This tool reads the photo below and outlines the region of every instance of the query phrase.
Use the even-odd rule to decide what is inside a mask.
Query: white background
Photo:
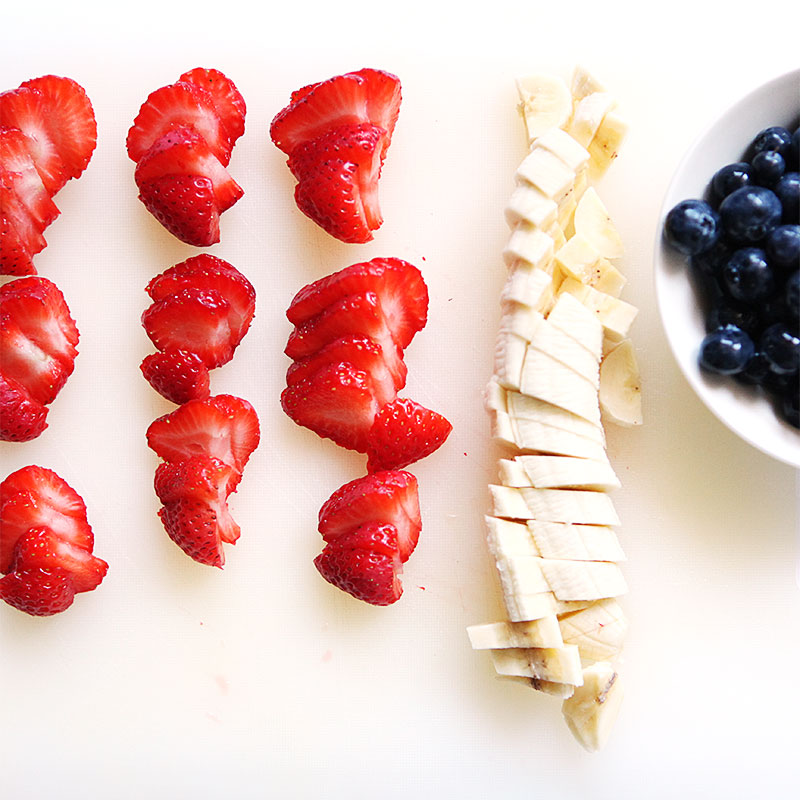
[[[5,800],[64,798],[548,797],[555,798],[788,798],[798,786],[797,742],[800,593],[797,582],[797,473],[735,438],[696,399],[669,354],[653,296],[652,258],[662,197],[683,151],[726,106],[761,83],[796,66],[798,13],[794,5],[666,3],[566,3],[287,4],[43,3],[4,9],[0,23],[0,89],[48,72],[72,76],[88,90],[98,116],[99,144],[88,170],[56,198],[61,211],[36,266],[62,288],[82,333],[76,370],[50,410],[50,428],[34,443],[0,445],[3,475],[30,462],[54,468],[86,498],[98,554],[111,564],[106,582],[59,617],[37,619],[0,607],[0,792]],[[568,77],[576,61],[585,64],[615,93],[631,126],[630,139],[599,190],[626,242],[627,299],[642,309],[633,331],[644,380],[646,426],[638,431],[609,430],[610,452],[624,485],[616,494],[630,592],[623,602],[632,622],[624,666],[627,694],[612,740],[602,754],[584,754],[565,728],[557,701],[495,678],[488,655],[470,651],[464,628],[502,613],[481,527],[496,458],[480,396],[488,376],[504,271],[500,253],[507,237],[502,211],[525,148],[513,80],[526,72],[549,71]],[[169,541],[160,526],[151,480],[157,462],[143,440],[149,422],[172,408],[141,379],[138,364],[151,348],[139,323],[149,278],[197,251],[170,238],[139,204],[123,139],[146,94],[195,66],[218,67],[235,80],[248,104],[247,128],[229,167],[246,194],[222,219],[222,242],[211,250],[246,273],[258,291],[257,320],[230,364],[212,374],[212,389],[247,397],[261,417],[262,441],[230,506],[244,533],[221,571],[195,565]],[[316,511],[335,488],[364,472],[364,460],[293,425],[278,407],[285,372],[286,306],[302,284],[377,254],[404,257],[422,268],[431,294],[430,323],[407,350],[408,395],[448,415],[455,429],[444,449],[412,468],[419,480],[424,526],[420,546],[407,565],[401,602],[382,610],[359,603],[322,582],[310,562],[320,549]],[[364,65],[389,69],[403,80],[404,103],[380,184],[385,223],[370,245],[343,245],[326,236],[296,210],[285,160],[268,139],[269,122],[295,88]]]

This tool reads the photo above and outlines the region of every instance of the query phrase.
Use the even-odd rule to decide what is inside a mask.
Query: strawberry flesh
[[[243,97],[233,82],[228,77],[218,70],[205,68],[196,68],[182,74],[179,78],[179,82],[187,82],[197,85],[206,91],[211,98],[215,110],[233,146],[244,132],[245,128],[246,105]]]
[[[7,574],[0,578],[0,599],[21,611],[34,616],[48,616],[63,612],[72,605],[75,593],[74,585],[67,572],[63,570],[48,571],[37,569],[24,569]]]
[[[166,399],[179,405],[193,399],[203,399],[210,395],[210,378],[208,368],[196,353],[178,349],[151,354],[144,358],[140,366],[141,372],[150,385]]]
[[[29,441],[38,437],[47,427],[47,420],[48,408],[30,397],[27,391],[18,383],[0,372],[0,440],[5,441],[20,442]]]
[[[32,260],[33,255],[17,227],[16,222],[3,211],[0,211],[0,275],[6,275],[19,276],[36,274],[36,269]],[[0,178],[0,205],[4,205],[3,198],[4,188]]]

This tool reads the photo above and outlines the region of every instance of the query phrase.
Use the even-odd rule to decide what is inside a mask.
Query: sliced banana
[[[527,521],[527,527],[534,544],[528,548],[527,554],[535,556],[534,548],[542,558],[579,561],[605,561],[618,563],[627,560],[613,527],[605,525],[579,524],[547,521],[535,519]]]
[[[485,520],[487,532],[487,542],[491,553],[496,559],[523,556],[537,556],[541,554],[526,523],[486,515]]]
[[[480,625],[474,625],[467,628],[467,632],[473,649],[497,649],[520,648],[557,648],[563,645],[560,624],[556,615],[551,615],[537,620],[517,623],[503,622],[488,623]]]
[[[526,222],[543,230],[549,227],[558,217],[559,206],[531,183],[524,181],[517,185],[509,200],[504,212],[507,224],[512,229],[521,222]]]
[[[612,95],[606,92],[595,92],[584,97],[577,102],[570,122],[566,131],[580,144],[589,150],[591,157],[592,153],[590,146],[607,115],[615,108],[616,103]]]
[[[547,149],[534,145],[532,150],[519,166],[516,173],[517,180],[527,181],[535,186],[547,197],[557,202],[566,195],[574,183],[576,176],[575,171],[567,165],[564,161]]]
[[[602,458],[605,452],[604,445],[600,442],[571,431],[549,425],[534,419],[514,418],[507,414],[499,429],[495,426],[495,436],[502,442],[501,434],[508,433],[508,428],[504,427],[507,423],[510,429],[513,442],[519,452],[565,455],[596,459]]]
[[[593,180],[597,180],[602,177],[617,157],[622,143],[627,135],[629,127],[627,121],[614,112],[610,112],[604,118],[588,147],[590,155],[589,170]]]
[[[613,223],[607,210],[594,187],[588,187],[576,205],[574,220],[575,233],[580,235],[596,249],[600,256],[610,259],[622,257],[624,250],[624,246],[620,235]]]
[[[562,705],[562,712],[569,728],[579,743],[588,751],[595,752],[601,749],[606,743],[618,715],[623,697],[622,682],[619,675],[609,662],[599,662],[583,669],[583,683]]]
[[[493,514],[499,517],[521,520],[531,520],[580,524],[616,526],[621,523],[609,495],[605,493],[585,490],[520,488],[491,484],[489,488],[493,503]]]
[[[603,328],[604,335],[613,340],[620,340],[626,337],[638,313],[638,308],[618,298],[600,291],[573,278],[568,278],[559,286],[559,293],[572,295],[596,315]]]
[[[524,122],[529,145],[538,137],[551,128],[561,128],[566,124],[572,114],[572,96],[565,82],[555,76],[536,74],[517,79],[517,88],[520,100],[519,109]]]
[[[573,72],[570,85],[570,92],[573,98],[573,102],[577,102],[589,95],[599,92],[606,92],[605,86],[598,81],[596,77],[589,72],[583,65],[577,65]]]
[[[610,421],[623,426],[637,426],[643,423],[640,373],[632,341],[626,338],[619,343],[604,357],[600,369],[600,377],[599,398],[603,416]]]
[[[620,487],[620,482],[608,460],[595,460],[583,458],[541,455],[518,456],[514,461],[533,488],[579,488],[597,491],[612,491]]]
[[[507,392],[505,396],[507,413],[517,422],[531,421],[570,432],[596,442],[600,445],[603,455],[598,456],[601,461],[604,457],[605,436],[602,427],[559,407],[518,392]]]
[[[508,267],[513,267],[516,261],[521,261],[533,268],[547,271],[551,265],[554,246],[553,239],[540,229],[525,222],[521,222],[513,231],[503,252],[503,259]]]
[[[615,599],[609,598],[598,601],[579,611],[565,614],[558,617],[558,622],[564,642],[578,646],[582,661],[586,665],[596,661],[612,661],[618,657],[621,652],[628,629],[628,622],[620,605]]]
[[[602,354],[604,329],[602,324],[594,313],[589,309],[576,297],[567,292],[560,291],[547,317],[549,322],[584,347],[599,360]]]
[[[528,677],[551,682],[579,685],[583,682],[583,675],[578,648],[573,646],[564,646],[559,648],[509,648],[490,651],[495,668],[498,674],[502,675]]]

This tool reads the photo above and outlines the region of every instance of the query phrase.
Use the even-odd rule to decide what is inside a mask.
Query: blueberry
[[[720,201],[737,189],[751,184],[751,167],[749,163],[745,162],[736,162],[725,166],[719,169],[712,178],[711,184],[713,192],[717,200]]]
[[[778,151],[766,150],[755,154],[752,160],[752,177],[755,184],[771,188],[779,181],[784,174],[786,167],[786,163],[783,157]]]
[[[785,157],[789,154],[791,147],[792,139],[792,135],[786,128],[779,126],[773,126],[762,130],[756,136],[751,145],[751,158],[757,153],[765,151],[776,151]]]
[[[797,270],[787,278],[784,289],[784,297],[788,311],[792,318],[796,320],[800,317],[800,270]]]
[[[701,274],[713,277],[721,276],[722,268],[733,253],[735,249],[728,243],[719,238],[710,248],[690,257],[689,262],[691,267]]]
[[[793,132],[791,147],[788,162],[790,168],[795,170],[800,168],[800,127]]]
[[[782,221],[787,224],[797,223],[800,222],[800,175],[796,172],[788,172],[778,179],[774,187],[774,191],[782,205],[783,209]]]
[[[767,188],[755,186],[748,186],[736,190],[723,200],[720,205],[719,214],[723,230],[733,241],[744,242],[756,242],[763,238],[781,222],[782,206],[777,196]]]
[[[770,372],[770,363],[764,354],[757,350],[752,357],[747,362],[743,370],[734,376],[739,382],[750,385],[761,385],[767,378]]]
[[[718,328],[728,325],[733,325],[745,331],[752,337],[761,327],[761,320],[758,310],[734,307],[728,302],[721,301],[713,306],[706,319],[706,331],[710,332]]]
[[[722,270],[722,281],[723,285],[732,298],[749,306],[754,306],[767,298],[775,291],[776,285],[772,269],[767,260],[765,252],[759,248],[749,247],[735,251]]]
[[[679,203],[667,214],[664,231],[666,239],[674,248],[687,255],[695,255],[707,250],[712,247],[719,237],[719,216],[706,201],[690,199]]]
[[[731,375],[741,372],[755,353],[755,348],[752,340],[748,334],[734,325],[725,325],[706,335],[700,346],[699,359],[699,364],[702,369],[716,374]]]
[[[800,225],[796,224],[792,225],[788,224],[778,226],[770,232],[766,240],[765,249],[768,259],[774,268],[785,271],[800,268]]]
[[[784,420],[794,427],[800,429],[800,392],[794,391],[789,391],[784,396],[779,411]]]
[[[792,375],[797,372],[800,367],[800,337],[790,330],[788,326],[780,321],[769,326],[762,334],[760,340],[760,348],[770,362],[772,371],[780,375]]]

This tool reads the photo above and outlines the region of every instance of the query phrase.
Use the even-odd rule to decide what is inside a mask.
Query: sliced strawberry
[[[31,211],[24,204],[10,183],[6,181],[5,175],[0,174],[0,207],[9,225],[15,229],[12,235],[12,241],[15,239],[22,243],[31,257],[40,252],[46,247],[47,243]]]
[[[217,69],[195,68],[181,75],[178,81],[193,83],[207,91],[211,98],[216,112],[231,141],[232,147],[245,130],[246,105],[244,99],[232,80]]]
[[[205,503],[187,496],[162,507],[158,513],[168,535],[186,554],[199,563],[210,566],[223,567],[225,559],[217,517],[213,509]]]
[[[452,429],[450,422],[443,416],[409,399],[398,398],[380,408],[369,434],[367,446],[368,463],[367,468],[369,472],[400,469],[429,455],[439,448],[448,437]]]
[[[83,87],[73,80],[65,77],[47,75],[22,83],[21,87],[35,90],[41,93],[48,112],[46,128],[58,154],[65,166],[69,177],[78,178],[88,165],[95,150],[97,139],[97,126],[92,105]]]
[[[0,275],[11,275],[16,276],[37,274],[32,259],[32,254],[13,222],[4,212],[0,212]],[[0,184],[0,205],[2,205],[2,198],[3,188]]]
[[[38,437],[47,427],[47,407],[35,401],[21,385],[0,372],[0,440],[18,442],[29,441]]]
[[[369,123],[384,129],[387,134],[386,147],[391,138],[399,112],[401,97],[401,87],[397,77],[386,72],[372,69],[362,69],[307,86],[293,93],[290,104],[278,113],[271,123],[270,134],[277,147],[287,154],[291,154],[298,145],[315,138],[336,127]]]
[[[358,599],[374,605],[383,606],[396,602],[402,594],[401,576],[403,563],[398,548],[396,528],[390,524],[368,523],[351,532],[340,536],[327,544],[314,563],[320,573],[328,582]]]
[[[0,571],[6,572],[11,568],[14,548],[20,536],[33,527],[47,527],[60,538],[91,552],[93,545],[94,537],[86,516],[86,507],[80,495],[53,471],[39,466],[31,465],[17,470],[0,483]]]
[[[0,598],[17,609],[34,616],[49,616],[66,610],[73,603],[75,591],[72,580],[64,570],[49,571],[37,569],[30,569],[10,573],[0,578]]]
[[[296,294],[286,313],[288,320],[296,325],[307,322],[333,304],[347,296],[369,291],[377,294],[384,315],[399,346],[405,350],[413,337],[426,325],[429,299],[427,287],[419,269],[408,262],[398,258],[375,258],[367,262],[356,263],[305,286]]]
[[[145,290],[154,301],[158,301],[184,288],[216,290],[230,303],[231,309],[229,320],[235,341],[239,343],[248,330],[254,317],[256,296],[254,287],[244,275],[227,261],[206,253],[201,253],[169,268],[151,280]]]
[[[149,338],[158,350],[186,350],[197,354],[209,369],[230,362],[237,344],[229,322],[230,304],[220,293],[213,289],[184,288],[152,304],[142,314],[142,323]]]
[[[402,561],[406,561],[416,546],[422,526],[419,505],[417,480],[412,474],[401,470],[392,470],[372,473],[347,483],[331,495],[319,511],[319,530],[327,543],[344,534],[350,533],[366,523],[375,522],[392,524],[397,530],[398,545]]]
[[[147,443],[155,453],[166,461],[180,461],[195,455],[205,455],[217,458],[234,469],[238,479],[253,450],[258,446],[260,438],[259,422],[256,413],[251,404],[244,400],[230,395],[217,395],[203,400],[192,400],[152,422],[147,431]]]
[[[205,177],[211,181],[216,206],[220,214],[236,203],[243,196],[243,191],[211,149],[204,138],[192,128],[187,126],[178,126],[172,128],[154,142],[152,146],[143,154],[137,165],[135,172],[135,181],[138,186],[167,175],[183,175]]]
[[[229,164],[232,145],[230,137],[217,113],[212,95],[196,83],[180,81],[157,89],[151,93],[143,104],[128,133],[126,141],[128,156],[137,163],[147,150],[172,127],[188,125],[204,138],[213,152],[225,167]]]
[[[196,353],[178,349],[151,354],[145,357],[140,366],[143,376],[157,392],[167,399],[179,405],[193,399],[204,399],[210,395],[210,378],[208,369],[202,359]]]
[[[19,572],[30,569],[38,569],[51,572],[62,570],[71,578],[75,593],[93,591],[103,581],[108,569],[108,564],[103,560],[95,556],[88,550],[77,546],[59,537],[47,527],[38,526],[29,529],[18,540],[15,547],[11,572]]]
[[[331,439],[340,446],[360,452],[365,452],[368,434],[378,410],[369,375],[347,363],[332,363],[325,366],[306,379],[287,387],[281,394],[281,405],[285,412],[294,422],[315,432],[318,436]]]
[[[145,181],[139,185],[139,198],[145,206],[162,225],[178,239],[188,244],[200,247],[209,246],[218,242],[220,237],[219,222],[219,211],[216,205],[212,181],[206,177],[202,177],[176,174]]]

